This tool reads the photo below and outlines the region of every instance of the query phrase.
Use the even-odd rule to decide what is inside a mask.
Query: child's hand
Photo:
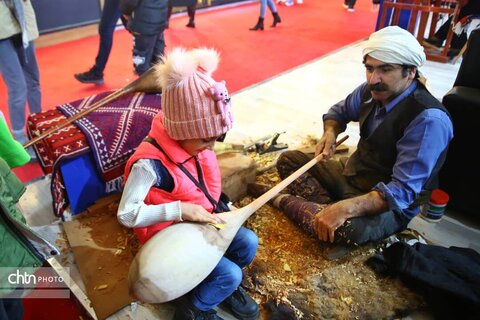
[[[202,206],[190,203],[181,202],[182,218],[183,220],[190,221],[199,222],[212,223],[216,224],[217,223],[224,223],[224,221],[214,214],[212,214],[205,210]]]

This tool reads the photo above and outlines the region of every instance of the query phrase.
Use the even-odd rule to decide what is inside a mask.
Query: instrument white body
[[[155,235],[141,248],[131,265],[129,275],[129,289],[141,301],[153,303],[160,303],[175,299],[188,292],[198,285],[215,267],[223,256],[239,228],[251,214],[247,207],[230,212],[219,214],[226,223],[224,229],[218,230],[213,226],[208,224],[187,222],[178,223],[168,227]]]

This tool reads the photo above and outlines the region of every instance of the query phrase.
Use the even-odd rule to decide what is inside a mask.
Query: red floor
[[[290,7],[278,6],[278,11],[283,21],[274,28],[270,28],[272,17],[268,11],[265,21],[266,25],[265,31],[250,31],[249,28],[255,24],[259,13],[258,3],[240,5],[236,7],[217,10],[198,12],[196,18],[197,29],[185,28],[186,17],[174,17],[170,24],[170,28],[165,31],[167,50],[176,46],[191,47],[206,46],[215,48],[220,52],[222,60],[214,78],[226,80],[230,92],[234,92],[262,81],[366,37],[374,31],[377,13],[371,11],[371,1],[358,1],[355,13],[348,13],[342,6],[340,0],[306,0],[304,4]],[[74,79],[73,74],[87,70],[92,66],[98,47],[98,36],[91,36],[83,39],[37,49],[37,56],[40,69],[43,103],[43,109],[47,110],[60,104],[103,91],[125,87],[129,83],[136,78],[132,73],[131,56],[132,43],[130,34],[123,29],[115,32],[113,48],[105,72],[105,84],[100,86],[81,84]],[[7,115],[7,94],[3,81],[0,81],[0,109]]]

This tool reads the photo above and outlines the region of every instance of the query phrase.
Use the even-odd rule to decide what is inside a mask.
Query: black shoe
[[[84,83],[92,83],[98,85],[100,85],[104,83],[103,74],[99,74],[97,71],[96,73],[93,67],[89,71],[82,73],[75,74],[74,76],[79,82]]]
[[[194,20],[190,19],[188,24],[185,26],[191,28],[195,28],[195,24]]]
[[[272,13],[274,19],[272,24],[271,27],[276,27],[276,24],[281,22],[281,19],[279,15],[278,16],[278,12],[274,12],[276,13]]]
[[[195,307],[186,297],[181,297],[175,304],[176,308],[173,320],[222,320],[224,319],[218,316],[215,310],[202,311]]]
[[[224,303],[230,310],[234,316],[241,320],[254,320],[258,319],[259,313],[259,309],[258,305],[245,291],[242,287],[238,287],[233,293],[232,295],[225,299]]]
[[[260,17],[259,18],[257,24],[253,27],[248,30],[251,30],[255,31],[258,30],[264,30],[264,18]]]

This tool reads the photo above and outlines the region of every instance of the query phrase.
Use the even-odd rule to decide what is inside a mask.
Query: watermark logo
[[[20,268],[0,267],[0,298],[69,298],[70,294],[69,285],[68,281],[61,276],[57,274],[53,268],[46,267],[40,268]]]

